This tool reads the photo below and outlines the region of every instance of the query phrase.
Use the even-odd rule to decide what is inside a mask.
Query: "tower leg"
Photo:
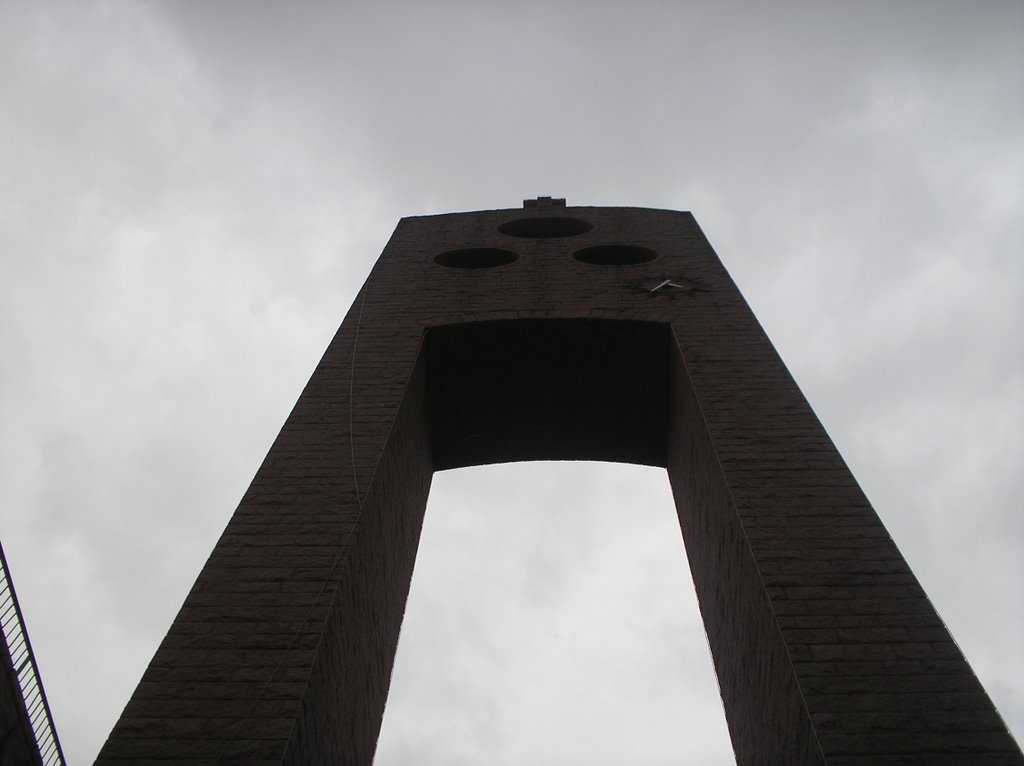
[[[427,424],[418,334],[394,335],[386,343],[359,335],[357,318],[350,315],[329,348],[228,525],[97,760],[97,764],[309,764],[314,763],[371,764],[381,720],[433,469]],[[391,375],[389,386],[373,375],[385,354]]]

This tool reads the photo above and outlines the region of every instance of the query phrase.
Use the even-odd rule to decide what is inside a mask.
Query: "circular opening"
[[[592,229],[592,225],[585,221],[577,219],[560,217],[545,217],[541,218],[528,218],[512,221],[502,224],[498,228],[501,233],[512,236],[526,238],[551,238],[575,236],[588,232]]]
[[[516,253],[507,250],[495,248],[469,248],[444,252],[435,257],[435,261],[439,264],[450,268],[469,269],[479,269],[496,267],[511,263],[517,259]]]
[[[632,265],[652,261],[657,257],[657,253],[653,250],[643,247],[631,245],[602,245],[582,249],[575,252],[572,257],[581,262],[596,265],[617,266]]]

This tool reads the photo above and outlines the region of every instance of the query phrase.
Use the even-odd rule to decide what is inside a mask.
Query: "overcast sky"
[[[401,216],[520,206],[523,197],[566,196],[570,204],[692,209],[1019,740],[1024,739],[1024,520],[1021,507],[1024,405],[1024,4],[1018,2],[570,3],[494,2],[333,4],[0,2],[0,530],[65,750],[72,765],[90,764],[360,285]],[[730,763],[731,750],[663,471],[601,464],[520,464],[437,474],[377,760],[381,764]]]

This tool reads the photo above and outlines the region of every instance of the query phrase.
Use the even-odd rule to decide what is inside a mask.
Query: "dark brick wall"
[[[786,645],[765,590],[713,442],[680,355],[675,355],[673,370],[672,436],[668,468],[688,558],[728,720],[737,763],[826,764],[810,714],[804,704]]]
[[[791,709],[793,701],[777,696],[787,686],[777,671],[780,659],[772,650],[780,637],[822,757],[830,764],[960,764],[968,752],[973,763],[1023,763],[1024,759],[898,550],[724,269],[709,251],[698,274],[716,289],[683,304],[673,326],[683,362],[677,368],[674,438],[680,440],[669,466],[695,582],[707,581],[715,606],[701,606],[708,630],[723,636],[715,654],[723,694],[728,701],[729,677],[752,670],[754,677],[735,682],[766,684],[772,691],[758,690],[750,714],[729,716],[734,745],[741,763],[803,763],[814,756],[808,751],[762,761],[765,735],[775,727],[759,723],[756,710],[768,704],[776,717]],[[690,441],[704,435],[701,454]],[[694,555],[715,544],[719,549]]]
[[[887,534],[696,224],[688,213],[618,208],[541,207],[403,219],[286,423],[102,752],[98,763],[371,763],[432,470],[481,462],[546,457],[595,457],[667,466],[726,706],[734,748],[740,764],[1024,764],[1021,754]],[[652,249],[659,257],[609,266],[616,253],[596,250],[587,264],[571,257],[580,248],[611,244]],[[540,237],[511,236],[497,228],[513,220],[555,217],[582,219],[590,229],[560,238],[558,222],[514,228]],[[483,248],[500,248],[518,257],[490,268],[452,268],[434,262],[441,252],[474,248],[445,258],[453,266],[510,260]],[[463,379],[491,382],[491,398],[456,388]],[[549,368],[567,353],[574,362],[553,378]]]
[[[432,474],[429,438],[425,415],[422,367],[416,369],[391,433],[376,476],[364,500],[361,521],[340,579],[341,585],[317,655],[284,761],[295,766],[317,763],[371,763],[384,708]]]

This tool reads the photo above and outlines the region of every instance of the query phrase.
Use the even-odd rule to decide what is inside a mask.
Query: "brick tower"
[[[564,201],[541,198],[516,209],[402,219],[308,383],[100,754],[98,763],[371,764],[433,471],[462,466],[535,459],[605,459],[667,468],[738,764],[846,766],[1024,764],[1024,757],[859,487],[690,213],[628,208],[565,208]]]

